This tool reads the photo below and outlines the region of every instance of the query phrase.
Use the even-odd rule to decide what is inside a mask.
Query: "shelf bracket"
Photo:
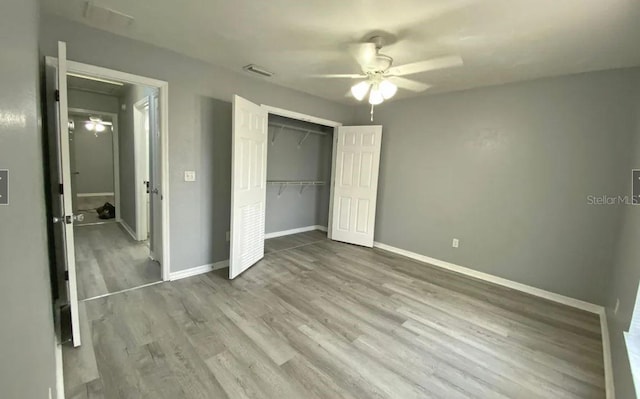
[[[298,148],[300,148],[303,143],[304,143],[311,133],[310,131],[307,131],[305,135],[303,137],[299,142],[298,144]]]
[[[284,126],[281,126],[279,130],[274,131],[273,136],[271,140],[271,141],[272,146],[275,142],[278,135],[284,130]]]
[[[278,192],[278,197],[282,196],[281,195],[285,190],[287,185],[285,184],[281,184]]]

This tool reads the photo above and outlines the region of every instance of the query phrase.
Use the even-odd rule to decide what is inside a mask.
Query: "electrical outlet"
[[[197,181],[196,180],[196,172],[194,171],[185,171],[184,174],[184,181],[189,182]]]
[[[459,246],[459,240],[455,238],[452,241],[452,247],[454,248],[458,248]]]
[[[616,301],[615,307],[613,311],[614,315],[618,313],[620,302],[619,298],[617,298]]]
[[[230,242],[230,231],[227,231],[226,234],[226,241],[229,242]]]

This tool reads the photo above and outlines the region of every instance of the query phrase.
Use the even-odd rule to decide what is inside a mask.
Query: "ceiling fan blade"
[[[338,78],[353,79],[357,79],[366,78],[366,75],[358,74],[320,74],[316,75],[311,75],[311,77],[316,78]]]
[[[461,57],[456,55],[457,56],[446,56],[418,62],[393,67],[388,70],[388,75],[402,76],[435,70],[459,66],[463,65],[463,61]]]
[[[360,66],[364,68],[372,63],[375,59],[377,52],[376,45],[373,43],[359,43],[351,45],[349,49],[351,54],[356,60]]]
[[[99,123],[106,126],[112,126],[113,124],[112,122],[99,120],[86,120],[81,122],[86,123]]]
[[[400,77],[394,77],[387,78],[399,87],[405,89],[416,92],[421,92],[426,90],[432,86],[421,82]]]

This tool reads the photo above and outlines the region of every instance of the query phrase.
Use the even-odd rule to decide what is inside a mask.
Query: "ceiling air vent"
[[[265,69],[254,64],[250,64],[243,67],[244,70],[250,72],[258,74],[266,77],[270,77],[274,75],[275,74]]]

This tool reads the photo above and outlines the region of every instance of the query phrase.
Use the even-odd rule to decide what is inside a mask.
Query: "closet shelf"
[[[303,180],[267,180],[267,185],[278,185],[280,186],[278,194],[278,198],[285,190],[287,186],[300,186],[299,194],[302,194],[305,188],[311,186],[319,186],[327,184],[325,181]]]
[[[298,149],[306,140],[310,134],[314,134],[324,136],[328,133],[309,129],[307,129],[289,125],[271,122],[270,121],[269,126],[278,127],[281,129],[276,131],[275,130],[270,144],[274,144],[277,137],[282,131],[286,129],[291,131],[295,131],[304,133],[304,135],[298,143]]]

